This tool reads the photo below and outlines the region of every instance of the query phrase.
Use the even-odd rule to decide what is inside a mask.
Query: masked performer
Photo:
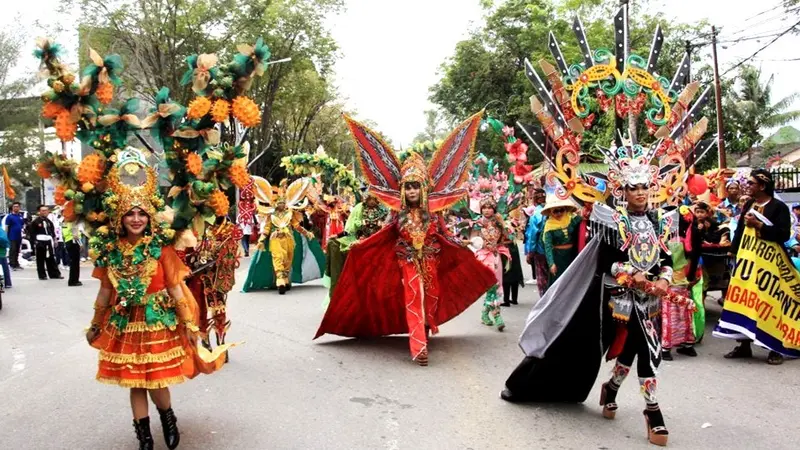
[[[253,290],[277,287],[280,295],[285,294],[291,287],[291,283],[301,283],[320,278],[324,272],[325,258],[319,243],[313,234],[302,226],[303,216],[301,211],[307,206],[306,191],[310,182],[308,178],[299,179],[287,186],[287,181],[283,180],[279,188],[275,191],[264,178],[254,177],[256,187],[256,198],[260,202],[271,206],[259,208],[259,212],[265,216],[257,251],[254,255],[243,289],[244,293]]]
[[[159,213],[164,204],[158,193],[156,175],[138,150],[128,149],[118,154],[117,163],[107,177],[109,187],[104,200],[111,222],[110,227],[100,227],[92,239],[92,250],[96,266],[93,275],[102,282],[95,303],[95,314],[86,338],[99,352],[98,381],[131,389],[130,396],[137,436],[143,449],[153,449],[148,412],[148,394],[156,405],[160,416],[167,445],[171,450],[177,447],[180,437],[168,387],[194,377],[199,373],[210,373],[222,366],[227,346],[218,346],[212,354],[196,346],[199,316],[197,303],[184,282],[189,272],[169,242],[174,233]]]
[[[495,275],[476,260],[474,256],[448,233],[443,219],[438,213],[448,208],[466,195],[466,190],[461,187],[467,178],[472,151],[480,122],[479,113],[461,124],[443,143],[434,155],[428,168],[419,154],[413,153],[401,165],[394,153],[375,132],[348,118],[347,123],[355,139],[360,165],[374,195],[396,213],[394,220],[382,230],[351,248],[329,306],[315,338],[327,333],[350,337],[369,337],[408,333],[412,359],[421,365],[428,364],[428,330],[435,334],[439,326],[459,314],[496,283]]]
[[[375,196],[366,191],[364,195],[364,201],[356,205],[351,212],[345,225],[343,235],[328,241],[326,260],[326,276],[329,289],[329,293],[335,289],[337,283],[345,262],[350,246],[359,240],[368,238],[377,232],[385,225],[389,210],[382,205]],[[329,295],[326,302],[330,299]]]

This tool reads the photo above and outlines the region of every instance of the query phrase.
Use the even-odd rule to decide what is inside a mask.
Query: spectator
[[[6,233],[4,229],[0,226],[0,265],[2,265],[3,282],[0,286],[0,290],[1,292],[3,287],[7,288],[11,288],[12,286],[10,271],[7,255],[10,246],[10,242]]]
[[[49,208],[44,205],[40,205],[38,209],[39,216],[31,222],[29,235],[34,244],[35,250],[38,275],[40,280],[47,280],[48,276],[52,279],[63,279],[56,263],[54,251],[55,233],[54,223],[48,218],[49,212]]]
[[[80,248],[81,250],[80,239],[81,235],[79,230],[83,227],[80,224],[76,230],[73,223],[64,222],[62,225],[62,234],[64,238],[69,266],[68,286],[83,286],[79,279],[80,277]]]
[[[21,206],[19,202],[12,203],[12,210],[3,220],[3,226],[10,242],[10,267],[14,270],[21,270],[22,268],[19,263],[19,257],[25,223],[24,217],[20,210]]]
[[[242,246],[244,251],[244,256],[249,258],[250,245],[250,241],[253,230],[253,224],[248,222],[249,223],[243,223],[239,225],[243,234],[241,241]]]

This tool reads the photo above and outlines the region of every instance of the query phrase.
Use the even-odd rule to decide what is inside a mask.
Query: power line
[[[774,7],[770,10],[778,13],[777,14],[763,19],[754,23],[744,25],[744,26],[726,34],[728,39],[734,38],[737,35],[742,34],[757,27],[777,20],[780,21],[786,20],[788,13],[800,10],[800,5],[789,8],[778,7]]]
[[[748,61],[751,60],[761,52],[773,44],[779,39],[791,31],[800,24],[800,20],[796,23],[788,28],[778,35],[768,43],[760,48],[755,52],[747,58],[744,59],[727,70],[721,75],[723,76],[727,74],[736,69],[744,64]]]

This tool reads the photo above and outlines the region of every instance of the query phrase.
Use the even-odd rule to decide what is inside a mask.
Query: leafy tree
[[[528,123],[536,123],[527,100],[534,92],[524,73],[524,59],[528,58],[536,67],[540,59],[553,61],[547,46],[549,30],[552,30],[559,40],[563,54],[568,62],[580,62],[582,58],[571,28],[572,17],[577,9],[582,18],[589,42],[593,49],[612,46],[614,42],[612,17],[619,5],[619,1],[601,0],[582,1],[569,0],[565,3],[557,3],[551,0],[509,0],[496,6],[491,2],[483,2],[487,12],[485,25],[457,44],[454,54],[441,66],[442,80],[431,88],[431,101],[453,116],[465,117],[489,104],[496,105],[488,111],[506,124],[512,124],[518,120]],[[671,77],[684,52],[684,38],[697,32],[702,24],[692,26],[670,22],[659,15],[651,15],[643,11],[647,2],[638,2],[639,6],[631,23],[630,45],[632,52],[647,57],[655,27],[660,25],[666,38],[659,60],[659,72],[667,78]],[[584,148],[591,149],[595,143],[606,146],[613,138],[613,120],[607,114],[605,120],[584,136]],[[479,150],[495,158],[503,156],[502,139],[479,138]],[[540,160],[538,153],[531,149],[530,160]],[[642,129],[639,135],[646,136]]]
[[[774,79],[774,74],[763,83],[761,70],[745,64],[739,71],[739,75],[735,86],[726,102],[726,109],[729,113],[731,121],[738,131],[738,143],[737,150],[747,152],[749,165],[751,160],[754,148],[759,147],[765,137],[760,133],[767,129],[785,125],[800,118],[800,110],[788,110],[800,96],[797,92],[773,103],[771,90]]]
[[[291,62],[270,65],[265,75],[255,80],[249,94],[262,109],[261,126],[250,129],[251,155],[269,147],[269,152],[251,167],[257,173],[264,174],[272,170],[282,155],[290,151],[314,151],[307,147],[302,124],[313,120],[318,111],[336,94],[324,80],[338,56],[336,44],[324,22],[326,16],[341,10],[344,0],[72,0],[81,6],[83,13],[81,28],[82,54],[87,54],[86,47],[91,46],[101,53],[117,52],[121,55],[127,66],[124,74],[126,85],[134,86],[129,94],[150,100],[162,86],[168,87],[173,97],[184,104],[190,97],[189,87],[179,85],[185,66],[184,59],[191,54],[216,51],[222,60],[237,50],[236,44],[253,42],[261,36],[270,49],[272,62],[291,57]],[[310,101],[294,110],[287,105],[298,105],[301,100]],[[299,94],[300,90],[308,88],[310,92]],[[320,93],[323,88],[328,90],[326,96]]]
[[[33,168],[42,143],[36,128],[37,122],[39,100],[22,97],[33,83],[33,77],[23,77],[11,80],[10,72],[16,65],[20,56],[20,51],[23,44],[24,36],[14,30],[0,31],[0,164],[7,168],[13,186],[18,194],[23,191],[22,187],[31,186],[41,181]]]
[[[424,111],[426,125],[424,130],[416,135],[411,143],[419,143],[429,141],[436,141],[444,138],[448,132],[449,121],[444,117],[444,113],[442,111],[435,109],[429,109]]]

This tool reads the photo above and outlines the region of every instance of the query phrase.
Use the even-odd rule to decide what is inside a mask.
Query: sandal
[[[424,366],[422,367],[428,366],[428,353],[427,349],[421,351],[415,360],[419,366]]]
[[[783,364],[784,360],[783,356],[779,353],[772,351],[768,354],[767,360],[767,364],[772,365],[779,365]]]
[[[667,444],[669,433],[664,424],[664,421],[660,409],[646,409],[643,413],[645,417],[648,440],[651,444],[662,446],[666,446]]]
[[[618,408],[618,404],[615,401],[617,391],[609,386],[611,382],[605,382],[601,388],[601,393],[600,404],[603,408],[602,414],[605,418],[610,420],[614,419]]]

